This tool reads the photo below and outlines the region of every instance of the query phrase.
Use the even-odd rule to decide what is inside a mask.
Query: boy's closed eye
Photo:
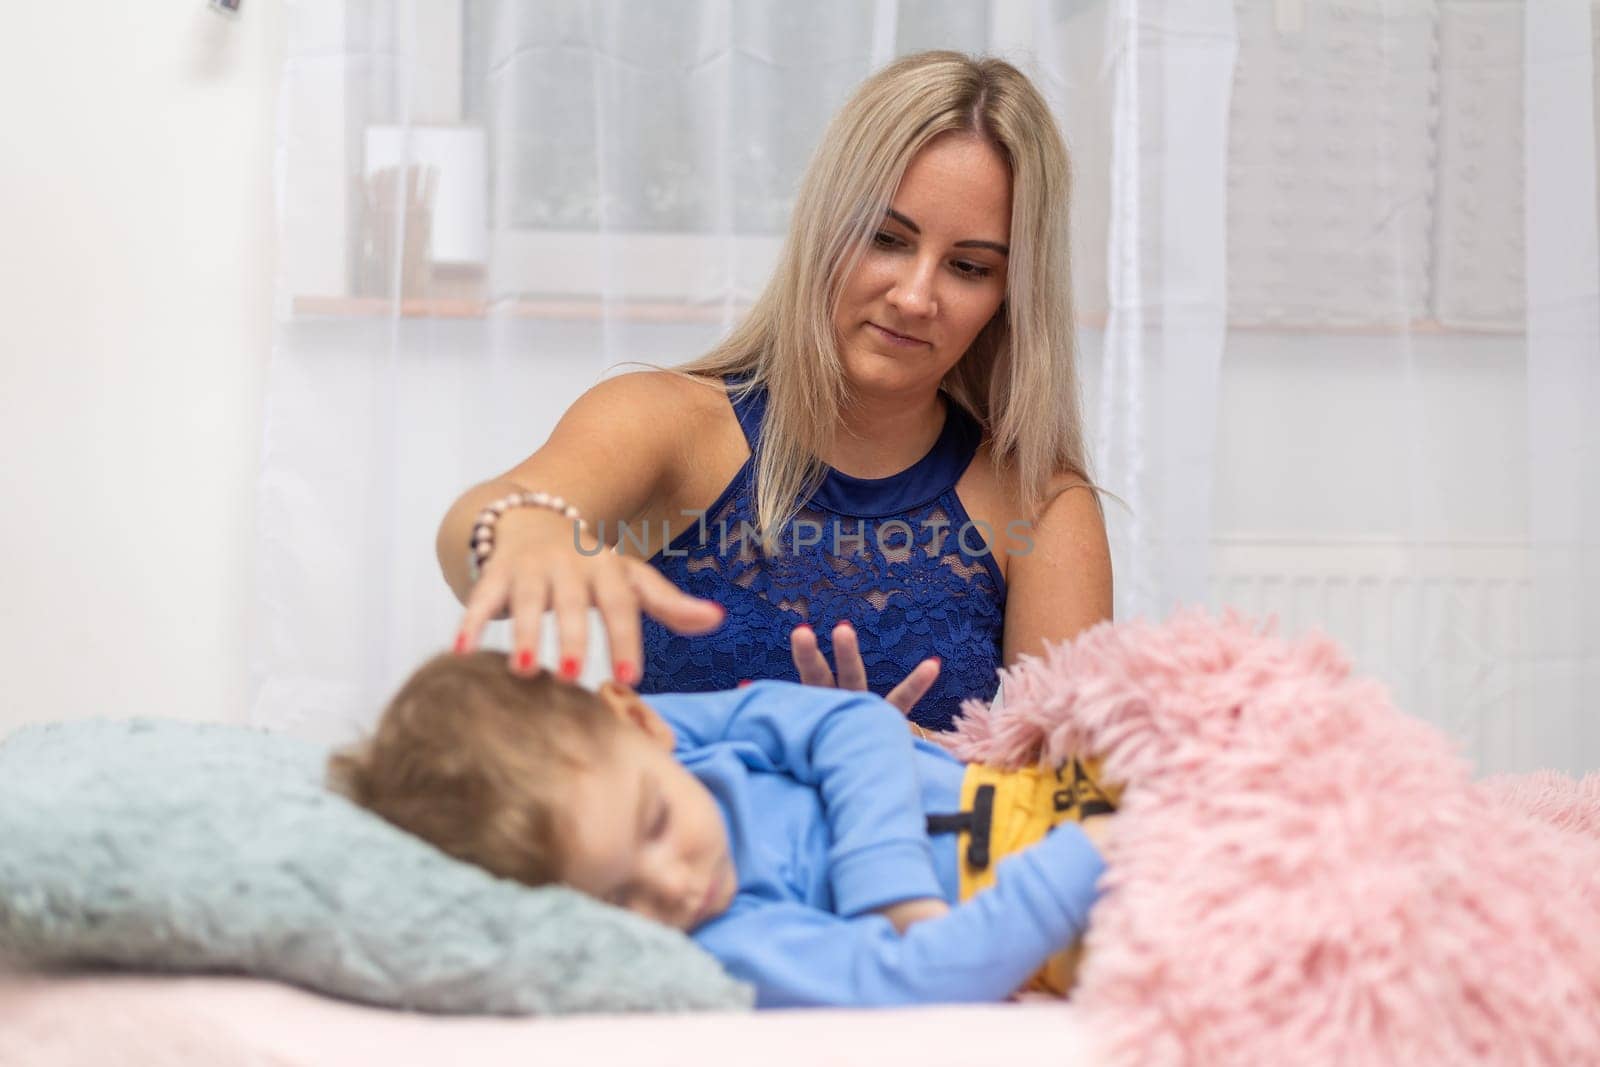
[[[636,835],[639,843],[651,841],[665,828],[666,801],[659,783],[653,775],[646,774],[640,784],[638,808],[636,814]]]
[[[652,779],[646,782],[641,791],[638,825],[638,839],[631,851],[636,855],[645,845],[657,842],[665,837],[671,822],[671,807]],[[603,896],[606,902],[618,907],[627,907],[636,893],[631,881]]]
[[[660,841],[665,835],[670,825],[671,815],[670,806],[663,800],[655,804],[655,813],[650,819],[648,826],[643,835],[643,839],[646,843]]]

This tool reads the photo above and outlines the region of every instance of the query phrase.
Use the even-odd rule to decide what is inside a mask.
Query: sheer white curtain
[[[1097,479],[1125,503],[1110,508],[1119,616],[1162,616],[1178,604],[1207,603],[1331,632],[1411,710],[1451,730],[1482,770],[1600,767],[1600,430],[1600,277],[1596,219],[1596,17],[1590,0],[1101,0],[574,3],[293,3],[279,151],[280,300],[263,475],[256,721],[317,736],[347,737],[419,659],[448,642],[459,613],[436,573],[435,524],[455,493],[532,451],[575,395],[624,360],[669,364],[701,351],[749,304],[772,263],[798,177],[829,116],[866,74],[899,54],[936,46],[1001,53],[1030,72],[1053,104],[1075,156],[1074,278]]]

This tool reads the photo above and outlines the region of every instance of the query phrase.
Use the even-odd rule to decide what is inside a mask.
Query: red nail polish
[[[836,627],[844,627],[853,630],[853,626],[849,620],[840,620],[836,625]]]
[[[935,665],[942,667],[942,659],[937,656],[929,657]]]
[[[457,634],[454,643],[453,650],[455,655],[463,655],[467,650],[467,646],[468,640],[467,635],[464,631]]]
[[[533,655],[530,650],[524,649],[519,652],[517,658],[518,669],[524,671],[530,670],[533,664]]]
[[[633,665],[625,661],[618,661],[614,666],[614,678],[617,683],[623,685],[631,685],[635,680],[635,673]]]
[[[742,679],[737,684],[739,688],[747,687],[752,684],[752,680],[748,679]]]
[[[562,660],[560,672],[563,679],[570,681],[575,680],[578,676],[580,668],[578,660],[572,657],[567,657]]]
[[[802,623],[793,628],[796,632],[801,631],[811,632],[812,628],[808,623]]]

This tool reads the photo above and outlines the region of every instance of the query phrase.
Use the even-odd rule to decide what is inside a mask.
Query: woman
[[[543,612],[556,611],[563,676],[576,677],[585,653],[588,607],[600,609],[617,678],[647,691],[713,689],[764,676],[884,692],[922,728],[947,729],[963,698],[993,695],[996,669],[1111,615],[1111,571],[1100,508],[1087,474],[1078,404],[1068,256],[1066,152],[1045,103],[1025,77],[1005,62],[934,51],[904,58],[869,79],[833,121],[801,187],[780,265],[761,298],[731,336],[706,356],[676,370],[631,374],[603,382],[574,403],[541,449],[502,476],[466,492],[439,528],[438,555],[447,580],[467,609],[456,648],[470,651],[487,620],[509,611],[513,621],[512,670],[531,673]],[[594,552],[598,535],[622,550]]]

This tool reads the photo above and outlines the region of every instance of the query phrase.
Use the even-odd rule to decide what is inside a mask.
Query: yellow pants
[[[1086,817],[1113,811],[1120,799],[1120,788],[1101,784],[1098,760],[1072,758],[1053,771],[1038,767],[1006,772],[984,764],[969,764],[962,783],[961,808],[981,821],[987,813],[988,838],[970,828],[961,831],[957,841],[960,897],[963,902],[994,883],[998,860],[1041,840],[1052,828],[1067,822],[1080,822]],[[1022,991],[1045,992],[1065,996],[1072,986],[1082,946],[1077,944],[1053,956],[1023,987]]]

